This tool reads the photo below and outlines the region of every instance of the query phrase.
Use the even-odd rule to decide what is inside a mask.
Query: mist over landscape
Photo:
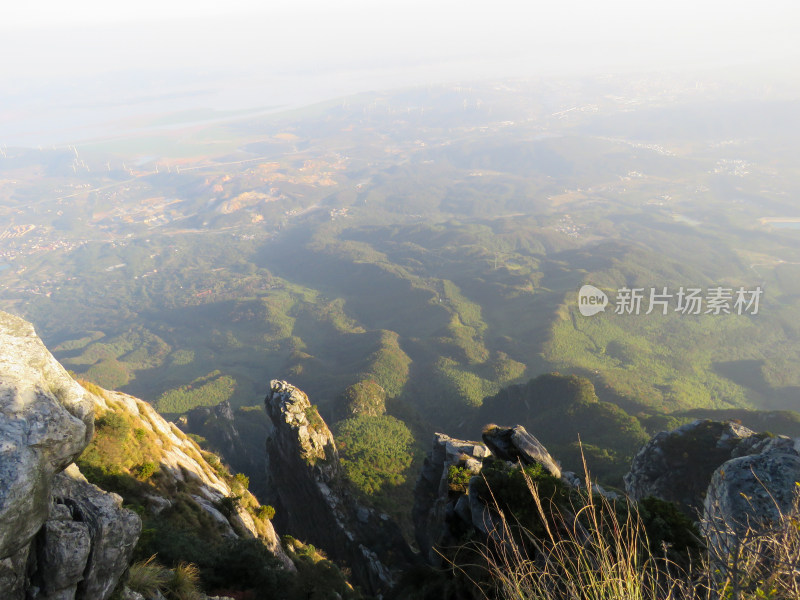
[[[302,541],[274,542],[270,554],[308,566],[323,559],[302,544],[324,527],[289,506],[306,488],[287,484],[294,496],[276,493],[293,464],[278,407],[297,402],[312,433],[302,455],[318,482],[344,481],[353,499],[386,516],[377,535],[371,517],[354,519],[384,542],[363,542],[392,569],[407,574],[436,541],[419,522],[421,489],[432,464],[444,469],[445,497],[474,494],[476,442],[452,441],[443,468],[429,445],[434,433],[484,441],[495,456],[505,456],[494,428],[521,425],[559,459],[558,468],[539,460],[551,477],[587,469],[606,489],[632,492],[632,460],[653,435],[705,419],[735,423],[711,455],[747,427],[770,439],[800,436],[800,55],[790,3],[580,3],[556,6],[436,2],[349,3],[147,3],[117,8],[94,2],[15,10],[0,27],[4,80],[0,101],[0,309],[30,322],[56,360],[90,392],[105,398],[92,443],[77,463],[91,482],[114,491],[143,514],[152,494],[191,493],[150,477],[162,460],[144,451],[151,425],[123,450],[108,450],[143,425],[108,421],[124,393],[141,399],[202,448],[201,469],[219,468],[229,501],[213,504],[227,518],[238,507]],[[178,520],[145,522],[151,531],[179,533],[140,538],[134,558],[158,554],[168,568],[187,560],[199,566],[205,592],[245,593],[268,585],[233,586],[233,564],[191,553],[186,512]],[[468,597],[457,576],[444,587],[388,583],[361,572],[339,538],[313,542],[345,571],[317,587],[349,598],[348,576],[367,598],[392,587],[397,598]],[[514,480],[483,469],[488,486]],[[696,501],[671,497],[690,518]],[[711,433],[705,429],[690,440],[694,453]]]

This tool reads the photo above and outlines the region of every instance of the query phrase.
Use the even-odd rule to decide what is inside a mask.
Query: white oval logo
[[[578,305],[580,313],[584,316],[592,316],[600,312],[604,311],[609,302],[606,294],[602,291],[594,286],[588,284],[581,287],[578,293]]]

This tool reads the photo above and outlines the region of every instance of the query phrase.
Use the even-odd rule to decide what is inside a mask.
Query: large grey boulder
[[[791,513],[800,483],[800,440],[790,444],[783,443],[773,444],[762,453],[734,458],[721,465],[714,472],[705,498],[702,525],[710,544],[720,551],[728,548],[735,539],[745,534],[748,530],[761,531],[780,521],[782,516]]]
[[[499,427],[495,425],[488,425],[484,430],[482,436],[483,441],[495,456],[503,460],[514,462],[520,462],[524,465],[540,464],[548,473],[557,478],[561,478],[561,471],[560,467],[542,444],[521,425],[510,428]]]
[[[93,401],[87,392],[75,382],[46,349],[30,324],[9,314],[0,311],[0,560],[14,555],[30,543],[47,518],[50,504],[50,488],[54,475],[62,470],[80,454],[93,436]]]
[[[769,562],[774,559],[773,549],[763,545],[757,552],[754,545],[775,543],[775,531],[796,526],[796,504],[800,490],[800,440],[766,433],[756,433],[736,423],[699,420],[669,432],[658,433],[634,458],[631,471],[625,478],[627,491],[636,499],[652,496],[677,502],[685,511],[698,520],[713,560],[722,572],[728,567],[732,552],[738,556],[743,546],[758,554],[736,560],[757,559],[758,565],[750,564],[767,574],[786,569],[788,565]]]
[[[41,587],[40,597],[49,597],[62,596],[74,599],[77,589],[78,583],[82,581],[91,549],[91,535],[87,523],[71,520],[69,513],[66,519],[57,518],[46,521],[38,537],[37,570]]]
[[[4,558],[0,560],[0,597],[11,600],[24,599],[27,583],[26,568],[30,555],[31,546],[26,546],[15,554]]]
[[[758,450],[758,444],[763,438],[744,426],[731,422],[722,422],[707,420],[697,420],[672,431],[659,433],[640,449],[633,459],[631,469],[624,479],[627,493],[638,501],[650,496],[677,503],[688,516],[697,519],[702,511],[704,498],[713,473],[721,464],[734,457]]]
[[[39,565],[38,579],[45,583],[44,589],[58,589],[58,585],[63,584],[66,574],[60,566],[77,569],[84,545],[88,545],[83,566],[78,574],[76,599],[108,599],[128,565],[141,530],[141,521],[137,514],[130,510],[122,508],[122,498],[116,494],[103,491],[86,480],[74,464],[55,477],[53,488],[53,500],[56,505],[66,507],[67,511],[53,511],[59,520],[48,521],[45,526],[45,538],[40,545],[44,550],[40,555],[49,561]],[[57,537],[46,537],[50,529],[60,532]],[[71,520],[62,520],[68,514]]]
[[[784,454],[797,455],[796,441],[787,437],[755,432],[735,422],[724,422],[708,420],[697,420],[668,432],[661,432],[652,438],[634,457],[630,471],[624,478],[627,493],[637,501],[652,496],[676,503],[689,516],[699,521],[711,503],[723,502],[723,511],[729,508],[726,490],[735,489],[734,495],[740,492],[756,497],[764,493],[765,489],[781,494],[785,483],[775,469],[784,460],[770,459]],[[757,480],[752,472],[740,466],[752,464],[771,464],[765,479]],[[733,473],[737,474],[734,481],[729,479]],[[714,497],[709,500],[707,496],[713,492]]]

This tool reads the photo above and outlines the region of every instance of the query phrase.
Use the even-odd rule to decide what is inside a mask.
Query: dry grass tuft
[[[481,553],[488,566],[496,596],[504,600],[800,600],[800,484],[793,506],[771,522],[740,524],[715,523],[713,533],[706,524],[705,534],[728,540],[727,544],[708,544],[704,556],[693,564],[681,566],[665,557],[654,556],[650,551],[646,531],[635,505],[628,500],[625,510],[618,510],[602,496],[588,492],[583,505],[571,509],[554,505],[551,500],[540,495],[536,482],[526,475],[529,492],[545,530],[545,535],[534,536],[511,515],[504,514],[495,503],[496,525]]]

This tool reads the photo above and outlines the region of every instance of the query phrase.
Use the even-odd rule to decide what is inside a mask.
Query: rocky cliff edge
[[[192,491],[192,501],[211,517],[224,536],[260,538],[287,569],[294,570],[269,520],[257,519],[239,504],[224,515],[219,509],[221,501],[234,495],[231,485],[208,461],[196,443],[163,418],[146,402],[118,392],[109,392],[89,385],[90,391],[73,379],[48,351],[29,322],[0,311],[0,597],[4,600],[107,600],[128,567],[141,530],[141,520],[136,513],[122,507],[122,498],[89,483],[74,463],[92,441],[96,417],[112,415],[135,424],[137,434],[154,441],[162,490],[180,487]],[[154,513],[166,509],[173,503],[168,494],[150,494],[146,507]]]

